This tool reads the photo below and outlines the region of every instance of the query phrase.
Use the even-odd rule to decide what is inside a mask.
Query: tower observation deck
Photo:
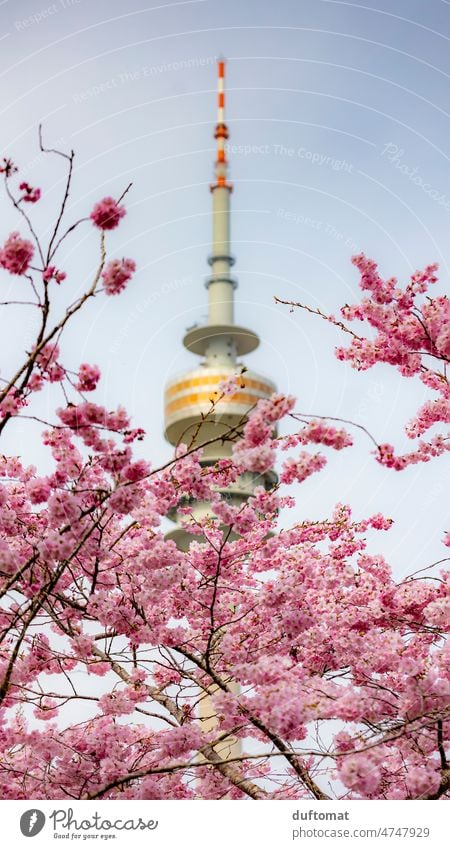
[[[197,366],[170,380],[165,387],[165,437],[174,447],[179,443],[198,445],[213,439],[217,439],[203,449],[202,465],[212,465],[219,459],[231,455],[232,443],[221,439],[231,428],[239,425],[259,399],[269,397],[275,390],[274,383],[248,368],[241,376],[243,363],[241,357],[254,351],[260,345],[257,333],[234,323],[234,293],[238,283],[230,272],[235,261],[230,251],[230,200],[233,187],[229,181],[226,144],[229,134],[225,119],[225,61],[220,59],[218,63],[217,122],[214,135],[217,144],[214,181],[210,187],[212,200],[212,252],[209,258],[210,272],[205,284],[208,292],[208,322],[203,325],[195,325],[186,332],[183,342],[188,351],[202,357]],[[273,473],[258,474],[249,472],[240,476],[239,480],[226,490],[226,497],[235,505],[247,499],[257,486],[271,487],[276,478]],[[175,511],[170,517],[177,525],[168,535],[184,550],[193,538],[180,525],[180,518]],[[220,398],[219,384],[230,379],[234,375],[241,375],[235,393]],[[208,503],[196,502],[191,507],[195,519],[212,513]],[[215,403],[211,414],[212,399]]]

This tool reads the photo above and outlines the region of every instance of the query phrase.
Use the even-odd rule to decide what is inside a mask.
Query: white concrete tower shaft
[[[225,61],[221,58],[218,62],[217,120],[215,131],[216,146],[215,181],[211,186],[212,204],[212,254],[209,259],[212,274],[207,282],[208,290],[208,325],[230,326],[234,324],[234,290],[236,283],[231,276],[230,270],[234,262],[230,249],[230,198],[232,186],[228,179],[228,167],[226,145],[229,134],[225,119]],[[205,351],[206,361],[232,363],[236,361],[237,349],[234,338],[221,335],[209,341]]]
[[[212,201],[212,252],[208,260],[212,272],[205,283],[208,289],[208,321],[204,326],[195,325],[187,331],[183,341],[187,349],[204,357],[203,363],[206,368],[235,368],[238,358],[256,349],[260,343],[256,332],[235,324],[234,315],[234,291],[237,287],[237,282],[231,274],[231,269],[235,262],[230,249],[230,203],[233,187],[228,178],[228,166],[226,145],[229,135],[225,117],[225,59],[218,59],[217,120],[214,135],[216,142],[216,157],[214,171],[214,182],[210,185]]]

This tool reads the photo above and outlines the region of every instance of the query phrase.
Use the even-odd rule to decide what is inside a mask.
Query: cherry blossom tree
[[[32,308],[39,318],[35,341],[15,372],[0,385],[0,432],[33,415],[34,396],[56,384],[63,400],[41,436],[52,455],[52,472],[45,474],[14,456],[0,455],[0,633],[0,796],[5,799],[219,799],[449,799],[450,772],[447,756],[450,737],[450,573],[440,565],[397,582],[386,559],[368,549],[367,530],[388,532],[392,521],[379,513],[369,517],[353,516],[349,505],[337,504],[332,515],[277,527],[279,510],[296,506],[292,486],[321,471],[331,451],[351,450],[355,427],[297,412],[293,398],[281,394],[260,402],[241,425],[222,437],[233,443],[233,458],[202,467],[200,445],[179,445],[173,458],[158,468],[135,454],[135,444],[146,436],[122,407],[111,411],[89,399],[101,378],[99,367],[84,362],[71,369],[60,354],[63,330],[89,299],[121,294],[130,284],[136,266],[132,258],[107,258],[107,242],[126,212],[122,197],[101,199],[88,216],[68,225],[66,218],[75,155],[45,149],[40,138],[41,150],[66,159],[68,180],[47,244],[36,234],[31,212],[42,191],[21,180],[9,158],[2,165],[7,197],[24,224],[5,238],[0,254],[3,278],[14,276],[18,295],[2,309]],[[423,435],[450,422],[450,389],[445,369],[450,357],[450,305],[447,296],[427,294],[436,281],[435,265],[413,275],[406,286],[381,278],[374,263],[360,255],[354,258],[365,297],[336,319],[306,305],[297,305],[340,327],[351,343],[335,353],[358,370],[388,362],[406,378],[422,381],[433,396],[405,428],[414,448],[404,456],[373,438],[374,460],[386,467],[386,476],[445,454],[450,445],[449,433]],[[87,291],[72,300],[70,275],[58,266],[59,247],[83,226],[99,237],[99,259]],[[269,491],[261,487],[240,507],[231,506],[223,491],[245,471],[262,472],[277,467],[280,479]],[[161,531],[161,521],[174,507],[182,511],[193,540],[185,553]],[[210,500],[215,513],[199,522],[190,513],[189,502]],[[59,316],[54,294],[64,288],[68,304]],[[443,563],[450,537],[443,528]],[[275,431],[283,420],[283,436]]]

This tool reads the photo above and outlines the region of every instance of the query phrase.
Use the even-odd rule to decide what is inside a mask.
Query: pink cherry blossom
[[[21,275],[26,273],[34,253],[34,248],[30,241],[23,239],[17,231],[13,231],[9,236],[0,252],[0,265],[12,274]]]
[[[119,294],[125,288],[126,284],[136,270],[136,263],[131,259],[123,259],[121,260],[113,260],[108,263],[102,274],[102,277],[106,294],[111,295]]]
[[[446,597],[432,602],[424,609],[424,615],[430,623],[445,630],[450,630],[450,597]]]
[[[241,373],[232,374],[232,375],[226,379],[219,382],[218,389],[219,393],[226,396],[235,394],[239,389],[245,388],[245,379]]]
[[[0,173],[4,173],[7,178],[18,171],[18,169],[10,158],[3,157],[0,166]]]
[[[295,458],[289,459],[283,463],[283,468],[280,477],[281,483],[289,484],[295,481],[302,482],[313,473],[321,470],[326,463],[326,459],[323,455],[317,454],[313,455],[303,451]]]
[[[125,207],[118,205],[116,201],[110,196],[104,198],[95,205],[91,213],[90,217],[93,222],[99,229],[106,230],[116,229],[121,219],[126,213]]]
[[[28,482],[27,491],[29,497],[32,504],[39,504],[47,501],[51,493],[51,487],[47,478],[33,478]]]
[[[53,699],[44,696],[44,697],[40,699],[38,706],[34,710],[34,714],[37,719],[48,721],[52,719],[58,715],[58,703]]]
[[[135,708],[133,701],[127,696],[126,692],[120,691],[112,691],[114,692],[104,694],[99,700],[99,707],[105,715],[118,715],[129,714],[133,712]]]
[[[58,285],[61,282],[66,278],[66,273],[61,271],[57,270],[55,266],[51,265],[46,267],[43,273],[43,278],[44,282],[50,282],[53,278]]]
[[[83,392],[95,390],[101,375],[100,370],[97,366],[84,363],[79,366],[77,388]]]
[[[65,491],[56,491],[48,499],[48,511],[49,519],[53,525],[57,525],[64,523],[72,523],[79,517],[80,511],[77,498],[72,493]]]
[[[40,188],[34,188],[30,186],[27,182],[21,182],[19,186],[19,190],[23,192],[23,194],[20,200],[24,202],[35,203],[39,200],[41,196],[41,192]]]
[[[301,431],[296,434],[289,434],[285,437],[283,437],[281,442],[283,450],[301,444],[305,445],[309,443],[323,444],[336,450],[340,450],[353,444],[352,436],[343,428],[336,428],[324,421],[312,420]]]

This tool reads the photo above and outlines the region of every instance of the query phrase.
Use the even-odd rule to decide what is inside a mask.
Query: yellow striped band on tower
[[[268,398],[275,390],[274,384],[266,378],[252,371],[248,371],[236,377],[236,390],[231,394],[223,395],[219,384],[228,381],[236,374],[236,370],[222,367],[200,367],[169,381],[165,391],[165,410],[166,436],[174,445],[179,438],[184,428],[188,428],[194,420],[198,421],[210,411],[215,421],[221,420],[231,425],[246,416],[260,399]]]

